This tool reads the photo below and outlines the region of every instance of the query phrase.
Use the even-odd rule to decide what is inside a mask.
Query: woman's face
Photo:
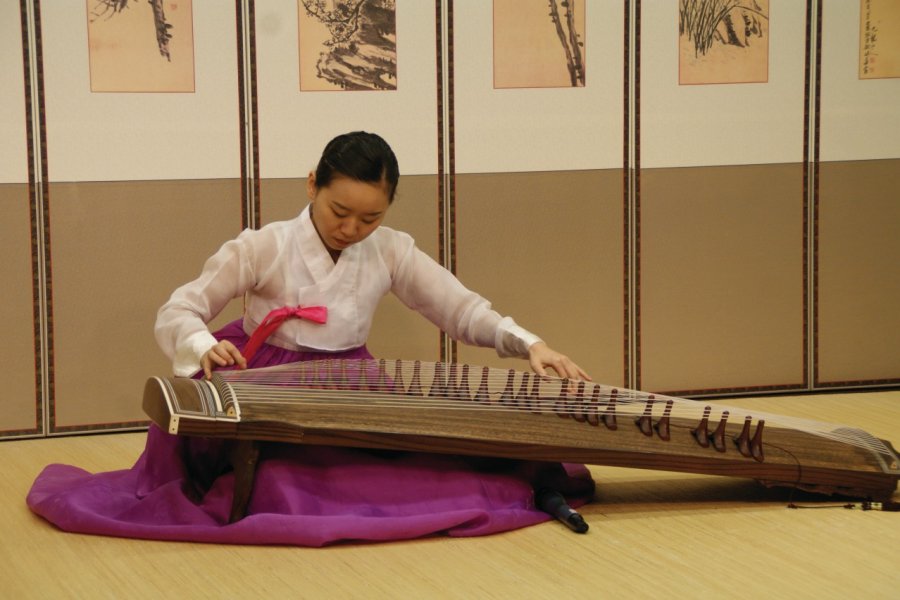
[[[344,177],[335,177],[327,187],[317,188],[314,173],[310,173],[307,183],[307,192],[312,204],[312,219],[318,233],[327,248],[339,252],[365,239],[382,223],[390,204],[385,184],[364,182]]]

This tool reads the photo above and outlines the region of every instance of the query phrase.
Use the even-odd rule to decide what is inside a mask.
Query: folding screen
[[[900,189],[900,112],[897,108],[900,95],[900,73],[897,69],[900,44],[900,9],[895,2],[864,0],[859,2],[823,1],[820,128],[821,142],[817,205],[814,318],[817,361],[813,385],[821,387],[898,384],[898,357],[900,353],[900,257],[900,203],[897,196]]]
[[[471,0],[453,3],[454,152],[456,171],[455,226],[455,267],[462,281],[490,299],[501,314],[508,314],[590,371],[595,378],[613,383],[623,382],[625,349],[623,152],[624,142],[625,21],[622,3],[555,3],[555,17],[543,1],[510,3]],[[504,60],[518,60],[524,69],[538,60],[528,51],[529,43],[511,51],[499,44],[515,44],[516,37],[544,44],[563,75],[561,83],[519,82],[517,87],[502,87]],[[458,347],[460,361],[527,368],[524,364],[498,360],[491,351]],[[575,34],[568,32],[565,11],[575,9]],[[578,77],[576,51],[581,54],[582,79]],[[565,33],[557,37],[557,23]],[[583,15],[583,30],[576,25]]]
[[[23,52],[22,19],[17,4],[8,2],[0,4],[0,54],[6,58],[0,63],[0,113],[0,133],[4,142],[0,147],[0,235],[3,241],[4,259],[0,263],[0,277],[6,286],[4,298],[0,305],[0,319],[4,324],[5,336],[0,352],[0,360],[4,366],[5,393],[0,412],[0,436],[32,435],[43,431],[43,412],[40,391],[42,384],[37,378],[36,350],[41,346],[34,318],[36,301],[33,275],[38,266],[33,260],[32,198],[29,188],[28,136]]]
[[[206,257],[241,228],[239,115],[237,88],[237,29],[234,3],[180,2],[166,4],[171,43],[166,56],[156,49],[158,24],[148,3],[133,3],[121,14],[104,12],[104,2],[87,1],[48,4],[41,17],[46,115],[47,165],[49,176],[48,296],[52,310],[48,324],[53,348],[50,433],[96,427],[114,428],[139,424],[145,420],[139,403],[145,377],[171,370],[155,343],[153,331],[156,310],[176,286],[196,276]],[[194,72],[192,85],[135,90],[98,92],[96,55],[113,43],[94,36],[100,24],[108,31],[130,26],[133,17],[139,25],[116,43],[150,46],[143,62],[120,67],[123,74],[139,68],[177,68]],[[101,89],[121,89],[105,82]]]
[[[772,9],[733,15],[738,23],[745,16],[758,19],[753,32],[722,52],[734,70],[742,54],[764,62],[765,70],[750,77],[751,83],[719,83],[714,73],[689,84],[680,83],[679,39],[690,41],[689,31],[679,36],[679,3],[641,3],[640,86],[640,185],[638,198],[638,290],[637,341],[639,360],[637,384],[647,389],[689,393],[795,388],[805,385],[807,353],[804,318],[806,253],[804,175],[806,8],[803,3],[785,2],[757,3]],[[682,62],[703,54],[692,42]],[[712,51],[706,60],[716,60]]]
[[[22,0],[0,8],[4,62],[0,66],[0,128],[6,141],[0,151],[0,224],[7,254],[1,273],[9,288],[0,312],[8,335],[2,353],[9,392],[0,413],[0,437],[13,437],[144,426],[139,394],[145,377],[170,371],[151,334],[156,311],[176,286],[196,276],[204,259],[241,229],[295,216],[306,204],[305,179],[330,137],[357,128],[381,133],[401,160],[401,183],[386,225],[410,232],[422,248],[506,313],[587,368],[597,380],[657,391],[698,395],[895,385],[900,351],[898,205],[897,86],[895,14],[885,0],[739,3],[715,32],[695,29],[689,3],[516,0],[369,0],[361,29],[345,29],[326,4],[300,0],[253,2],[165,1],[164,28],[143,1],[118,11],[102,0],[56,3]],[[369,346],[376,355],[527,368],[523,362],[498,359],[492,351],[449,344],[432,325],[390,297],[380,308]],[[238,298],[212,327],[240,315]],[[133,55],[110,49],[137,44]],[[367,65],[349,68],[357,53]]]

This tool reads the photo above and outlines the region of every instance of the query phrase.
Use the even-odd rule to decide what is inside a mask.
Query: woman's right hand
[[[207,380],[212,377],[212,371],[216,368],[236,365],[241,369],[247,369],[247,361],[236,347],[230,341],[224,340],[219,342],[204,354],[201,358],[201,366]]]
[[[536,373],[543,376],[547,375],[546,367],[553,369],[560,378],[565,378],[577,381],[593,381],[591,377],[579,366],[567,356],[560,353],[550,348],[546,343],[540,341],[533,344],[529,349],[529,359],[532,370]]]

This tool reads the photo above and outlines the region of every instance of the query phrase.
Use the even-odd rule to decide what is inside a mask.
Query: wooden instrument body
[[[449,366],[423,368],[417,363],[410,387],[380,384],[354,391],[326,389],[334,385],[316,375],[317,388],[289,383],[235,383],[217,375],[212,382],[184,379],[151,378],[145,387],[144,409],[157,425],[173,434],[417,451],[567,462],[754,478],[766,484],[873,499],[890,499],[900,478],[900,461],[891,446],[857,429],[819,423],[815,432],[776,424],[771,414],[756,418],[756,432],[750,440],[752,416],[745,410],[716,406],[715,410],[692,401],[662,397],[591,384],[576,391],[568,381],[493,369],[474,372],[473,385],[462,392],[431,394],[420,389],[447,388]],[[861,444],[842,441],[847,436]]]

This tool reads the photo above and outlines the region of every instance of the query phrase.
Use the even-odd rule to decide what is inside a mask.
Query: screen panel
[[[3,109],[0,113],[0,138],[3,142],[0,146],[0,183],[24,183],[28,182],[27,161],[26,97],[23,58],[23,49],[19,3],[15,2],[4,2],[0,8],[0,56],[4,57],[0,64],[0,105]]]
[[[824,163],[820,170],[820,211],[818,230],[816,329],[817,361],[816,384],[828,386],[900,381],[897,359],[900,354],[900,266],[900,237],[896,234],[900,219],[900,159],[886,160],[845,161]]]
[[[36,330],[34,316],[34,288],[28,166],[26,114],[26,87],[23,56],[22,21],[18,2],[0,3],[0,56],[4,57],[0,62],[0,130],[3,142],[0,146],[0,235],[5,253],[4,260],[0,262],[0,278],[8,285],[0,306],[0,319],[4,324],[5,341],[0,348],[0,360],[4,366],[5,393],[0,412],[0,437],[39,434],[43,432],[42,412],[37,390]]]
[[[54,367],[53,428],[55,432],[135,424],[146,419],[141,408],[142,386],[149,376],[171,374],[171,365],[156,344],[153,331],[157,311],[175,288],[198,276],[206,259],[240,231],[240,185],[238,180],[167,181],[62,183],[50,185],[51,206]],[[239,315],[243,304],[238,299],[210,326],[212,330]]]
[[[435,3],[412,0],[396,1],[396,90],[379,90],[301,91],[298,21],[302,5],[300,0],[274,0],[256,4],[257,77],[259,109],[260,174],[263,179],[305,177],[316,165],[326,143],[336,135],[355,130],[364,130],[377,133],[386,139],[397,155],[402,175],[437,173],[438,159],[436,33]]]
[[[849,161],[873,159],[900,158],[900,112],[896,109],[900,101],[900,78],[860,79],[860,47],[861,1],[823,0],[821,45],[822,43],[820,106],[820,160],[825,161]],[[900,43],[896,38],[899,32],[894,31],[894,43]]]
[[[641,389],[680,394],[733,390],[803,387],[805,379],[804,264],[802,164],[707,167],[645,170],[642,175],[638,337]]]
[[[37,334],[34,317],[34,289],[32,271],[31,233],[28,186],[24,184],[0,184],[0,237],[3,241],[4,260],[0,262],[0,278],[6,285],[3,300],[0,304],[0,320],[4,325],[4,343],[0,345],[0,362],[3,366],[4,392],[0,414],[0,437],[13,434],[38,433],[43,430],[43,423],[38,421],[40,400],[37,396],[36,377],[36,350],[35,339]]]
[[[679,85],[679,2],[641,2],[640,69],[640,155],[642,168],[786,163],[803,161],[806,6],[804,2],[771,2],[768,22],[768,75],[765,83],[740,83]],[[762,43],[762,38],[753,38],[748,44]]]
[[[567,355],[599,381],[622,386],[624,375],[624,326],[623,237],[624,233],[621,171],[582,171],[574,172],[474,174],[458,176],[457,231],[457,273],[464,285],[486,297],[500,314],[511,316],[522,326],[544,339],[553,348]],[[460,362],[528,370],[527,362],[498,358],[495,350],[458,346]]]
[[[624,3],[588,2],[585,8],[584,45],[585,83],[583,87],[494,88],[494,43],[496,28],[506,26],[495,20],[493,3],[479,0],[463,0],[454,3],[453,24],[455,135],[456,169],[458,173],[490,173],[621,168],[623,160]],[[545,1],[530,0],[521,4],[521,11],[536,11],[547,30],[554,28]],[[565,61],[563,48],[555,48],[558,61]]]
[[[89,7],[98,4],[93,0],[56,3],[46,3],[42,6],[43,62],[46,92],[48,167],[51,181],[99,181],[158,180],[238,177],[240,173],[239,109],[238,96],[235,4],[226,2],[193,2],[191,23],[194,45],[195,92],[138,93],[92,92],[88,33]],[[144,10],[146,3],[135,4],[134,9]],[[152,19],[146,23],[154,36]],[[192,3],[178,4],[185,9]],[[181,60],[181,56],[172,56],[173,61]]]

